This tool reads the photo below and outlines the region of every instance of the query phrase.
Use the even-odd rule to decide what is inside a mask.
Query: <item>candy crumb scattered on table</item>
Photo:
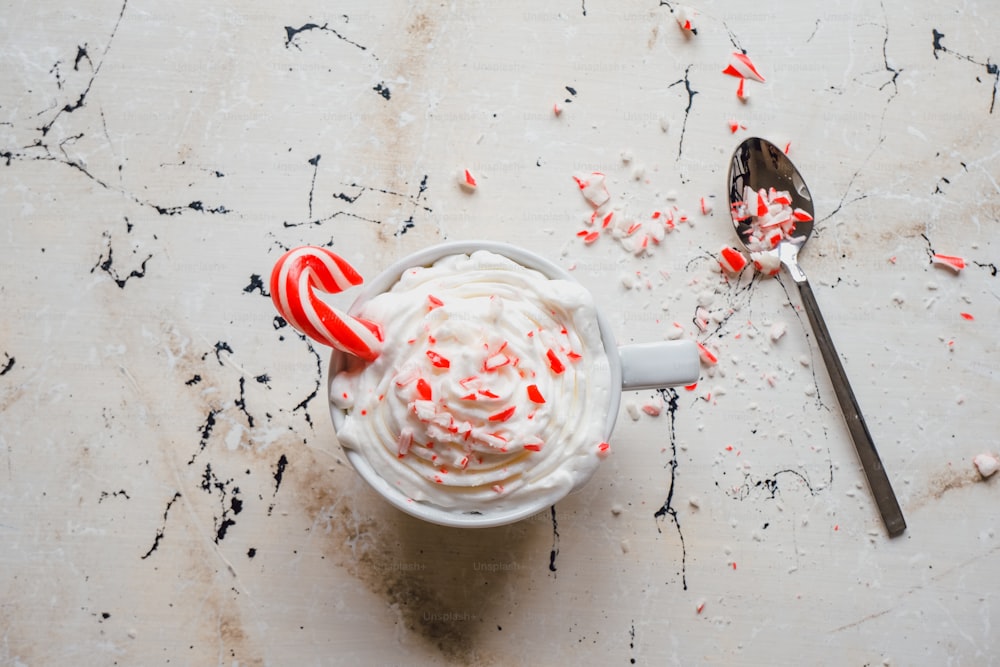
[[[995,455],[988,453],[983,453],[976,455],[973,459],[973,463],[982,478],[986,479],[995,474],[1000,467],[1000,459]]]

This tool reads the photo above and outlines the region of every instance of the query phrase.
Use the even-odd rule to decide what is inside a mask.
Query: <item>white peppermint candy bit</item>
[[[594,171],[589,174],[577,174],[573,176],[583,196],[594,208],[598,208],[607,202],[611,198],[605,184],[605,175],[601,172]]]
[[[1000,461],[996,456],[986,453],[975,455],[973,462],[979,473],[984,479],[989,477],[996,473],[1000,466]]]

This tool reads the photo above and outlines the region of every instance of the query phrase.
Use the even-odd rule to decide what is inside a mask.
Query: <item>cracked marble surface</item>
[[[1000,451],[997,433],[1000,219],[997,7],[989,3],[831,3],[779,12],[724,0],[694,7],[696,35],[677,27],[680,4],[663,2],[445,3],[165,3],[102,0],[83,6],[5,1],[0,16],[0,299],[0,663],[7,665],[110,664],[368,665],[663,664],[996,664],[998,477],[981,478],[972,457]],[[537,516],[507,527],[467,532],[424,524],[394,510],[360,482],[339,449],[325,406],[327,350],[298,335],[272,310],[266,276],[284,249],[303,244],[328,245],[370,276],[403,255],[443,240],[494,239],[525,246],[571,270],[609,314],[620,343],[692,337],[719,355],[695,387],[625,394],[610,457],[587,487]],[[757,134],[787,147],[816,199],[816,230],[801,256],[909,525],[901,538],[885,536],[792,281],[720,273],[715,253],[734,242],[724,182],[730,153],[741,139]],[[585,244],[590,209],[570,177],[591,170],[606,173],[612,208],[622,216],[674,212],[678,228],[644,252],[606,234]],[[723,70],[734,50],[748,53],[766,80],[746,82],[744,102]],[[962,256],[968,264],[960,273],[932,264],[933,253]],[[474,171],[480,187],[470,194],[455,183],[461,169]],[[330,299],[346,308],[349,292]]]

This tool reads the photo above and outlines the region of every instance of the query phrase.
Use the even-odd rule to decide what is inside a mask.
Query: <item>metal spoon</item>
[[[831,338],[808,280],[798,263],[798,253],[813,229],[813,221],[796,223],[794,238],[783,239],[770,253],[776,255],[798,286],[803,305],[809,319],[865,474],[890,537],[899,535],[905,530],[906,524],[898,503]],[[752,218],[741,219],[736,210],[743,198],[745,185],[755,190],[772,188],[790,193],[793,206],[814,215],[814,205],[806,184],[785,153],[769,142],[759,138],[750,138],[741,143],[734,152],[728,175],[730,205],[738,237],[745,245],[752,225]]]

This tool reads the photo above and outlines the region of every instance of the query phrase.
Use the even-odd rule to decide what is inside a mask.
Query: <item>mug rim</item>
[[[411,499],[394,487],[376,471],[361,452],[342,446],[343,452],[357,473],[381,496],[398,509],[412,516],[438,525],[469,528],[494,527],[514,523],[539,513],[583,486],[592,478],[599,466],[594,466],[591,473],[562,495],[553,500],[530,503],[507,511],[489,514],[455,511]],[[396,260],[364,284],[348,311],[352,314],[357,312],[364,303],[394,286],[406,270],[416,267],[427,266],[447,256],[471,253],[484,250],[504,256],[520,265],[538,271],[550,279],[567,280],[581,285],[569,272],[539,254],[509,243],[493,241],[448,241],[427,247]],[[616,424],[622,396],[622,369],[617,343],[609,322],[596,301],[594,305],[598,326],[608,363],[610,378],[609,396],[605,421],[604,439],[609,440]],[[344,422],[345,412],[335,406],[330,398],[331,384],[349,355],[333,348],[329,361],[327,377],[328,404],[335,432],[339,432]]]

